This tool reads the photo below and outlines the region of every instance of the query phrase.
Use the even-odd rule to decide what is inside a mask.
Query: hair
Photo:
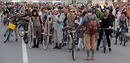
[[[32,16],[36,16],[35,17],[39,16],[37,11],[32,10],[34,11],[32,11]],[[34,15],[34,12],[36,12],[36,15]]]

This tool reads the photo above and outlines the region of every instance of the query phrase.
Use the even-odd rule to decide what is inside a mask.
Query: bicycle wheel
[[[48,50],[47,49],[49,45],[49,34],[50,36],[49,29],[49,25],[48,21],[46,21],[45,26],[43,37],[43,46],[44,50]]]
[[[104,45],[104,53],[106,53],[106,45]]]
[[[33,42],[33,26],[32,26],[29,24],[28,32],[27,37],[28,35],[28,45],[31,49],[33,45],[34,45]]]
[[[9,29],[6,34],[6,36],[4,40],[4,44],[5,43],[9,40],[10,34]]]
[[[123,35],[124,45],[123,43],[124,47],[126,43],[126,40],[124,36],[124,33]]]
[[[70,52],[70,51],[72,47],[72,39],[71,35],[67,35],[67,42],[66,47],[68,52]]]
[[[75,44],[73,42],[72,44],[72,59],[75,60],[75,50],[74,47],[75,49]]]
[[[24,29],[22,25],[19,25],[18,28],[18,33],[20,37],[23,37],[24,35]]]

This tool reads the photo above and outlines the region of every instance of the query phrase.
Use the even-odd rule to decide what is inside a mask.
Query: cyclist
[[[110,20],[108,16],[107,12],[105,12],[103,16],[103,18],[101,18],[101,28],[105,28],[109,28],[110,26]],[[110,31],[107,29],[105,31],[105,33],[106,37],[109,49],[109,51],[111,51],[110,38],[109,39]],[[103,30],[101,29],[99,35],[99,37],[96,50],[98,51],[99,49],[100,44],[102,37],[103,34]],[[107,11],[109,10],[105,10]]]
[[[121,28],[125,31],[120,33],[122,33],[122,34],[127,32],[128,24],[128,22],[127,17],[126,17],[124,12],[122,12],[120,17],[119,18],[117,22],[119,23],[117,23],[117,27],[116,40],[118,38],[119,32],[119,28]],[[122,36],[121,34],[122,38],[120,39],[123,39],[123,34]],[[117,44],[116,42],[115,44]]]
[[[16,40],[17,41],[18,41],[17,30],[17,26],[21,20],[23,19],[21,18],[19,13],[16,14],[16,15],[9,18],[7,19],[12,19],[12,23],[15,25],[16,25],[15,29],[13,30],[15,30]],[[8,27],[5,33],[4,34],[4,38],[6,35],[6,33],[9,28]]]

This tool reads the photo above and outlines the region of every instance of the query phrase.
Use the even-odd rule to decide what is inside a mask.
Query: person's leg
[[[16,40],[17,41],[18,41],[17,34],[17,27],[13,30],[15,30]]]
[[[78,43],[78,52],[80,50],[80,46],[81,44],[82,38],[79,38]]]
[[[62,42],[63,36],[62,29],[60,28],[57,30],[58,34],[57,35],[58,37],[59,49],[63,48],[62,47]]]
[[[100,30],[99,37],[97,44],[97,49],[96,47],[97,52],[99,49],[100,43],[102,39],[103,32],[104,31]]]
[[[41,28],[38,28],[37,33],[37,37],[38,37],[36,46],[38,47],[36,48],[39,48],[39,44],[41,40],[41,35],[42,31]]]
[[[35,27],[34,29],[34,38],[33,36],[34,41],[33,42],[34,44],[32,48],[35,48],[36,46],[36,34],[37,32]]]
[[[9,29],[8,27],[4,34],[4,38],[5,37],[7,32]]]
[[[94,60],[94,56],[95,46],[95,34],[93,34],[93,36],[92,34],[90,38],[91,42],[90,41],[91,44],[92,54],[91,59]]]
[[[109,36],[109,34],[106,34],[106,37],[108,45],[109,51],[111,51],[111,44]]]
[[[89,60],[90,60],[90,35],[88,34],[85,35],[86,48],[87,50],[86,49],[87,56],[88,57],[84,59]]]
[[[57,32],[54,28],[54,42],[56,43],[55,47],[52,48],[54,49],[58,49],[58,43],[57,36]]]

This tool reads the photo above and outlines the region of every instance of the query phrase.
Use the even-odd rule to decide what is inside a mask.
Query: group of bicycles
[[[75,52],[77,48],[80,48],[81,46],[77,46],[82,43],[82,48],[84,51],[85,49],[85,44],[84,37],[81,43],[78,42],[79,40],[78,34],[76,33],[72,33],[71,31],[75,29],[76,28],[74,28],[67,26],[68,27],[64,27],[62,28],[63,32],[63,36],[62,47],[66,46],[65,47],[67,52],[71,52],[72,54],[72,59],[75,60],[76,56]],[[25,27],[24,23],[25,24],[24,22],[23,24],[23,19],[24,21],[25,17],[22,17],[22,19],[20,23],[19,23],[17,27],[19,36],[23,38],[21,39],[24,39],[24,42],[28,42],[28,47],[31,48],[33,48],[31,47],[35,44],[33,43],[34,39],[33,39],[34,37],[34,31],[33,24],[31,18],[28,24],[28,27]],[[52,22],[53,24],[52,16],[50,15],[48,15],[46,21],[45,20],[44,30],[42,34],[43,41],[41,42],[42,46],[43,49],[46,50],[48,49],[50,44],[53,43],[54,39],[53,38],[53,29]],[[8,40],[9,42],[10,37],[13,36],[13,31],[15,27],[16,29],[16,24],[15,26],[12,22],[12,19],[7,19],[13,14],[8,15],[8,14],[3,15],[5,14],[1,13],[1,22],[5,25],[7,25],[9,29],[8,29],[5,37],[4,38],[4,42],[5,44]],[[117,40],[118,42],[120,42],[121,45],[123,41],[123,45],[126,46],[126,42],[128,42],[124,39],[126,38],[124,31],[124,27],[120,27],[122,28],[119,28],[119,32],[116,37],[115,42],[115,44],[117,44]],[[106,53],[106,49],[107,41],[105,33],[105,30],[109,28],[104,28],[102,29],[103,31],[103,37],[102,41],[103,47],[103,52]],[[28,35],[26,36],[25,37],[25,32]],[[25,28],[29,29],[27,30],[25,30]],[[20,15],[22,15],[21,12]],[[66,41],[63,40],[67,39],[66,40]],[[118,41],[118,38],[120,40]]]

